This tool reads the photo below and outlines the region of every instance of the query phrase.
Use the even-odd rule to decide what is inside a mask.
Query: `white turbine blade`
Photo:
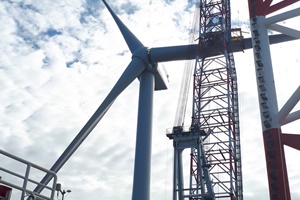
[[[137,38],[125,25],[118,17],[113,11],[110,7],[105,0],[103,0],[103,2],[109,11],[116,23],[124,38],[131,52],[132,53],[139,48],[144,46]]]
[[[152,63],[166,62],[170,61],[185,60],[194,60],[199,53],[199,45],[197,44],[193,44],[191,45],[173,46],[167,47],[163,47],[151,48],[150,51],[150,59]],[[275,44],[288,41],[294,40],[297,39],[283,34],[279,34],[277,35],[273,35],[269,36],[270,44]],[[247,39],[243,39],[243,50],[249,49],[252,48],[252,38],[245,38]],[[208,49],[208,52],[206,52],[206,57],[216,56],[219,55],[219,52]],[[241,49],[235,49],[232,51],[236,52],[241,51]]]
[[[115,85],[99,107],[73,140],[63,153],[58,159],[55,163],[50,170],[57,173],[77,149],[95,127],[105,114],[119,94],[123,92],[126,88],[129,85],[144,71],[146,67],[144,62],[139,59],[133,59],[121,76]],[[52,177],[47,174],[41,181],[42,184],[46,185],[50,182]],[[43,187],[39,185],[39,186],[35,188],[34,192],[40,193],[43,189]]]
[[[278,34],[276,35],[270,35],[269,38],[269,43],[271,44],[275,44],[285,42],[296,40],[297,38],[292,37],[284,34]],[[245,50],[253,48],[252,45],[252,38],[245,38],[244,40],[243,38],[244,50]]]
[[[191,60],[196,58],[198,51],[197,52],[198,45],[184,45],[180,46],[162,47],[155,48],[151,48],[150,53],[151,60],[153,63],[164,62],[180,60]]]

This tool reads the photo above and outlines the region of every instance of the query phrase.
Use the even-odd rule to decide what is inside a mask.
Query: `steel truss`
[[[269,191],[270,199],[275,200],[290,200],[291,198],[289,183],[285,158],[284,145],[300,150],[300,134],[290,134],[282,133],[281,127],[296,120],[300,119],[300,111],[291,112],[295,106],[300,100],[300,85],[294,93],[281,109],[278,109],[278,105],[272,63],[268,33],[268,29],[276,31],[297,39],[300,39],[300,32],[291,28],[285,27],[276,23],[298,16],[300,16],[300,8],[285,12],[266,18],[267,15],[271,14],[299,1],[300,0],[283,0],[274,4],[272,0],[248,0],[251,26],[253,53],[254,51],[254,59],[256,70],[257,88],[260,107],[261,123],[263,134],[267,171],[269,186]]]
[[[237,81],[236,72],[233,55],[231,48],[231,37],[230,10],[229,1],[202,0],[200,3],[200,26],[199,49],[199,57],[195,68],[194,77],[193,105],[192,128],[198,128],[207,132],[206,136],[202,136],[204,156],[209,166],[210,181],[197,179],[201,175],[198,170],[202,163],[198,163],[196,158],[199,152],[195,149],[192,149],[191,156],[191,170],[190,193],[194,194],[199,193],[200,188],[194,189],[196,185],[201,187],[209,188],[209,183],[212,186],[215,199],[224,199],[239,200],[243,199],[242,190],[242,178],[241,161],[240,142]],[[220,56],[212,57],[207,57],[211,51],[217,51]],[[191,200],[204,198],[198,197],[190,197]]]

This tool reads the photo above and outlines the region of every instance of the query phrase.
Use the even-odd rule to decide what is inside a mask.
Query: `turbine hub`
[[[136,50],[132,53],[132,59],[137,58],[138,58],[143,61],[146,67],[147,72],[148,71],[152,71],[153,70],[153,66],[150,61],[149,56],[149,50],[148,48],[143,46],[144,47],[141,47]]]
[[[151,59],[150,53],[151,49],[148,48],[143,46],[134,51],[132,55],[132,59],[139,59],[144,62],[145,67],[145,71],[147,71],[153,73],[155,77],[155,90],[163,90],[167,89],[167,76],[164,72],[164,70],[161,70],[158,65],[157,63],[153,63]]]

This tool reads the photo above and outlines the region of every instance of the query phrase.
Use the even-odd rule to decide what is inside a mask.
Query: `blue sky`
[[[1,149],[49,169],[104,99],[131,59],[131,55],[114,22],[102,3],[98,0],[24,1],[5,0],[0,2],[0,21],[2,25],[0,32],[0,47],[2,51],[0,55],[0,87],[1,91],[0,102],[0,130],[1,136],[0,145]],[[138,81],[136,80],[121,94],[102,120],[74,155],[58,174],[59,180],[65,189],[73,190],[65,199],[112,199],[119,200],[131,198],[138,91]],[[122,1],[107,1],[123,21],[146,46],[153,47],[187,44],[194,10],[191,1],[168,0],[152,1],[126,0]],[[256,90],[255,72],[252,51],[234,54],[238,74],[244,190],[244,200],[264,199],[268,198],[267,181]],[[165,129],[173,126],[181,78],[184,62],[163,63],[168,72],[170,80],[168,90],[155,92],[154,103],[151,198],[160,200],[171,199],[173,150],[172,143],[165,135]],[[299,41],[276,45],[272,49],[272,54],[279,106],[281,107],[299,85]],[[300,197],[298,188],[300,177],[298,160],[299,152],[287,148],[287,159],[293,200]],[[245,37],[249,37],[247,2],[231,1],[233,27],[242,27]],[[299,126],[291,125],[283,128],[283,132],[300,133]],[[295,21],[286,21],[285,25],[296,26]],[[18,200],[17,192],[13,192],[12,200]],[[14,164],[6,161],[7,167],[12,168]],[[191,113],[187,113],[185,118],[190,119]],[[292,7],[299,7],[298,3]]]

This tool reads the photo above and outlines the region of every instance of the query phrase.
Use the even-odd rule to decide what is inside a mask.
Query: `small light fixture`
[[[62,200],[64,200],[64,197],[66,193],[70,193],[72,191],[70,190],[64,190],[60,189],[62,188],[60,183],[57,183],[56,185],[57,197],[59,195],[59,191],[62,195]]]

